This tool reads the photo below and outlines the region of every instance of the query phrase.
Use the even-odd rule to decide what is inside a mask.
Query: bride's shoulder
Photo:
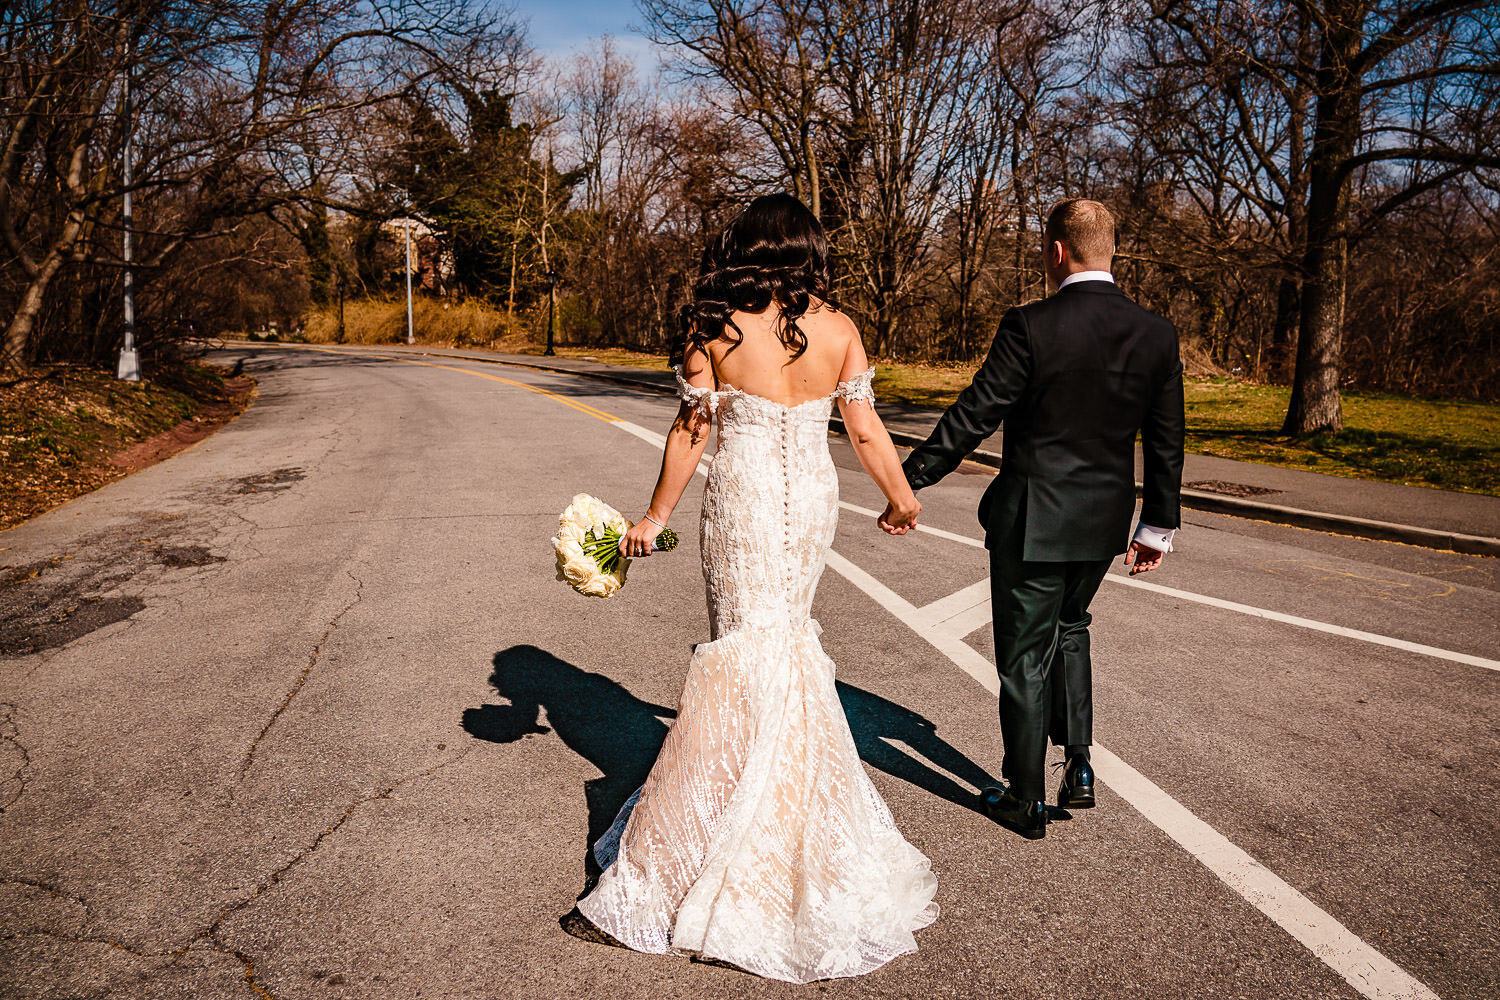
[[[810,327],[824,332],[842,337],[859,337],[858,328],[850,316],[839,309],[836,304],[813,297],[810,302],[808,309],[799,320],[799,325],[806,324]]]
[[[808,307],[805,315],[810,317],[817,316],[834,316],[847,318],[846,314],[832,301],[823,299],[815,295],[809,295]]]

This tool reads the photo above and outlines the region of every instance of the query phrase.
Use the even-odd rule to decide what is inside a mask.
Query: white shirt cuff
[[[1173,539],[1178,529],[1161,529],[1143,523],[1139,523],[1133,538],[1133,542],[1165,553],[1173,552]]]

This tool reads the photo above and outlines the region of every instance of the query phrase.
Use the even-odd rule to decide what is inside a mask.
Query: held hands
[[[1165,552],[1143,545],[1138,542],[1132,542],[1126,553],[1123,561],[1125,565],[1133,565],[1130,572],[1131,576],[1154,570],[1160,567]]]
[[[913,496],[910,502],[910,507],[903,507],[899,512],[894,505],[889,502],[884,512],[878,517],[878,526],[890,535],[904,535],[916,526],[917,518],[922,506]]]

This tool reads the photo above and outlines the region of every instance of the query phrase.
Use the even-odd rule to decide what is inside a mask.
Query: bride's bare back
[[[840,383],[867,369],[855,324],[844,314],[827,305],[817,302],[796,322],[808,340],[805,351],[795,358],[779,337],[780,309],[775,304],[760,313],[736,312],[732,316],[743,337],[737,344],[728,336],[707,344],[714,374],[720,386],[728,386],[789,406],[829,396]]]

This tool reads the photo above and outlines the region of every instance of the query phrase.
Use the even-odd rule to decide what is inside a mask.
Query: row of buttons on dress
[[[784,484],[784,520],[783,542],[784,546],[783,561],[785,577],[784,582],[784,590],[787,608],[787,621],[791,624],[792,612],[793,570],[791,556],[791,478],[789,466],[788,445],[788,426],[791,413],[786,408],[782,408],[780,413],[781,421],[780,443]]]

